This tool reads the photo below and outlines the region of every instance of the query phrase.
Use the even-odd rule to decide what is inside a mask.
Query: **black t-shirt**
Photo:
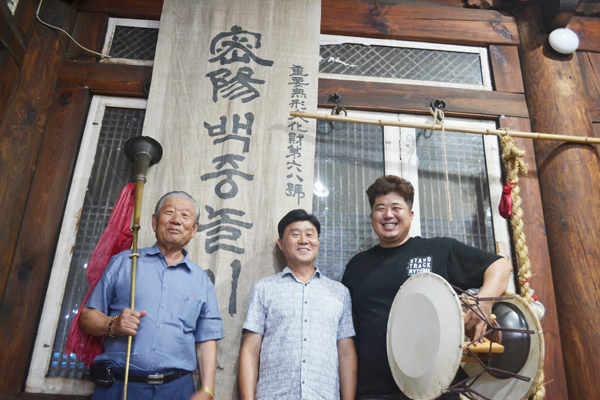
[[[378,245],[353,257],[347,265],[342,282],[350,290],[356,335],[355,341],[358,358],[358,377],[357,396],[368,395],[393,394],[401,392],[394,380],[388,363],[386,347],[386,336],[389,313],[394,299],[401,285],[411,276],[420,272],[433,272],[443,277],[451,284],[464,290],[481,287],[486,268],[501,257],[464,244],[452,238],[439,238],[426,239],[419,237],[413,237],[400,246],[392,248],[383,248]]]

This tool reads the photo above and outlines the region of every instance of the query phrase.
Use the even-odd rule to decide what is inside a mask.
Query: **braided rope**
[[[523,229],[524,225],[522,218],[523,212],[521,208],[522,201],[520,195],[520,189],[518,185],[519,178],[518,174],[527,174],[527,167],[522,159],[525,155],[525,151],[517,147],[513,138],[509,136],[508,133],[500,135],[500,141],[502,148],[502,159],[506,168],[507,178],[507,182],[514,184],[511,197],[512,202],[512,211],[510,221],[513,232],[513,238],[515,245],[519,269],[518,274],[518,278],[520,286],[520,295],[530,303],[532,302],[529,280],[532,276],[528,250]]]
[[[509,136],[509,128],[504,128],[505,133],[500,135],[500,142],[502,149],[502,158],[507,174],[507,182],[514,184],[511,196],[512,209],[510,221],[513,232],[513,236],[519,269],[517,276],[520,286],[520,294],[530,305],[532,302],[532,292],[530,288],[531,266],[528,250],[525,239],[525,234],[523,230],[524,224],[522,220],[523,212],[521,208],[522,199],[519,195],[520,191],[518,184],[519,179],[518,174],[527,175],[527,166],[523,160],[525,151],[517,146],[513,138]],[[542,400],[545,396],[544,375],[542,370],[533,391],[533,400]]]

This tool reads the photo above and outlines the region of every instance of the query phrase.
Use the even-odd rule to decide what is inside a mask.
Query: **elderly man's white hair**
[[[186,199],[190,201],[194,204],[195,208],[195,220],[194,224],[198,223],[200,215],[200,208],[196,201],[194,200],[192,196],[187,193],[183,191],[174,191],[167,193],[160,198],[155,208],[154,215],[158,216],[165,200],[175,197],[178,198],[182,198]]]

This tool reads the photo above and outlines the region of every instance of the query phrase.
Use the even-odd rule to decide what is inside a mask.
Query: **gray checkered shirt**
[[[345,286],[324,276],[317,269],[309,282],[305,283],[296,278],[287,266],[281,273],[261,279],[253,285],[250,293],[246,316],[243,328],[263,335],[260,357],[259,377],[257,385],[255,399],[322,399],[331,400],[340,398],[337,341],[355,335],[352,319],[350,294]]]

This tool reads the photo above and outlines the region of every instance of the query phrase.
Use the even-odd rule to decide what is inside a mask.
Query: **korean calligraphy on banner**
[[[237,398],[236,378],[241,332],[250,286],[259,279],[282,270],[276,245],[278,220],[295,207],[311,210],[315,133],[315,121],[289,116],[290,111],[316,112],[320,19],[320,1],[300,0],[292,2],[276,0],[165,0],[162,15],[144,132],[162,143],[164,154],[162,161],[150,169],[143,199],[141,245],[150,246],[154,241],[150,220],[154,205],[161,195],[172,190],[187,190],[201,206],[200,225],[196,236],[188,246],[190,258],[204,268],[215,284],[226,338],[218,343],[218,366],[216,386],[220,399]]]

